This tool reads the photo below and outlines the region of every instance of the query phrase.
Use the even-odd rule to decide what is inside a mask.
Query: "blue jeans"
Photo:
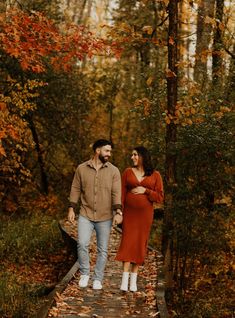
[[[97,245],[97,258],[94,273],[93,279],[96,280],[102,281],[104,275],[104,271],[107,259],[108,251],[108,245],[112,224],[112,220],[103,221],[97,222],[91,221],[83,216],[79,215],[78,222],[78,260],[80,267],[80,273],[83,275],[89,275],[90,273],[89,245],[91,236],[94,229],[96,233]]]

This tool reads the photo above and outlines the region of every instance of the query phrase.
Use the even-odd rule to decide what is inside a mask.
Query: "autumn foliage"
[[[96,138],[111,138],[115,145],[112,160],[121,170],[130,165],[130,152],[133,146],[142,144],[151,151],[155,166],[161,173],[165,181],[166,199],[164,207],[164,220],[171,220],[161,228],[162,220],[152,229],[160,235],[167,233],[169,240],[168,248],[172,278],[169,290],[169,306],[172,317],[231,317],[232,301],[230,295],[234,290],[231,281],[233,274],[232,256],[234,247],[232,215],[234,186],[233,175],[234,142],[233,138],[234,70],[234,10],[231,1],[215,0],[172,1],[167,0],[149,1],[112,0],[76,1],[36,1],[23,0],[3,2],[21,4],[21,9],[1,6],[0,25],[0,209],[2,219],[21,218],[30,215],[65,215],[67,207],[67,197],[74,170],[78,163],[86,160],[92,153],[91,145]],[[20,253],[14,245],[18,238],[13,236],[10,247],[17,252],[16,259]],[[163,235],[162,245],[158,244],[164,250],[167,241]],[[177,20],[170,25],[169,12]],[[111,4],[115,2],[117,7],[112,11]],[[173,32],[173,25],[179,28]]]
[[[86,57],[90,58],[95,55],[115,54],[115,45],[111,47],[108,42],[94,36],[85,26],[73,24],[63,23],[56,25],[55,21],[49,19],[43,14],[39,12],[32,12],[28,13],[18,9],[11,9],[0,15],[0,43],[3,62],[2,75],[2,91],[0,95],[0,107],[1,113],[0,124],[0,155],[2,164],[0,169],[4,176],[2,181],[6,184],[15,184],[15,186],[21,186],[23,180],[29,180],[31,176],[31,172],[25,165],[25,154],[36,146],[39,152],[39,145],[35,144],[34,136],[32,132],[33,127],[32,116],[38,106],[37,102],[43,89],[47,84],[45,79],[41,80],[40,77],[42,73],[53,72],[68,72],[77,67],[81,61]],[[7,192],[4,190],[4,185],[1,189],[1,196],[5,196]],[[12,210],[12,204],[8,203],[8,207]]]
[[[56,26],[55,22],[45,17],[42,13],[34,12],[30,14],[18,10],[14,10],[1,15],[0,20],[0,26],[1,30],[0,37],[0,43],[3,50],[10,56],[17,59],[21,66],[23,71],[31,71],[37,73],[44,72],[49,64],[58,69],[68,70],[77,60],[81,60],[86,56],[90,57],[105,49],[105,43],[100,39],[96,39],[88,30],[85,26],[72,25],[65,25]]]

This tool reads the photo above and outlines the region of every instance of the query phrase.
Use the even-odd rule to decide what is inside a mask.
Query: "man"
[[[102,280],[104,275],[104,271],[107,258],[109,237],[112,225],[122,223],[121,198],[121,177],[118,168],[113,165],[109,162],[113,146],[111,142],[103,139],[99,139],[93,144],[94,158],[81,164],[77,168],[72,183],[70,195],[70,203],[68,213],[68,220],[72,223],[75,219],[75,214],[74,209],[80,199],[80,211],[78,219],[78,260],[80,267],[80,274],[79,287],[86,287],[88,284],[90,273],[89,248],[90,239],[94,229],[96,233],[97,243],[97,257],[93,279],[93,289],[102,289]]]

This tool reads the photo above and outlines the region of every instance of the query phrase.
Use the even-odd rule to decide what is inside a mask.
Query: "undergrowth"
[[[1,218],[0,227],[0,308],[0,317],[5,318],[12,318],[35,317],[35,312],[40,304],[41,297],[48,293],[59,278],[61,270],[66,272],[66,253],[57,221],[53,216],[41,215],[32,215],[30,216]]]

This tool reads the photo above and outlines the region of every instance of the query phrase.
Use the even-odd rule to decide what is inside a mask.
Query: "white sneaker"
[[[89,279],[89,275],[81,275],[80,278],[79,283],[79,287],[83,287],[81,288],[87,287]]]
[[[102,285],[100,281],[98,280],[94,280],[93,285],[93,289],[98,290],[102,289]]]

